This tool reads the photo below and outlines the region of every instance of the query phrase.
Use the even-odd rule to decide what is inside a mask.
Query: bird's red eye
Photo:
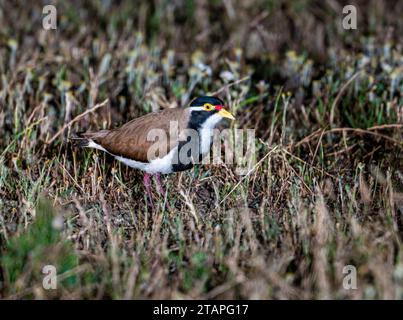
[[[215,108],[218,112],[219,111],[224,107],[221,105],[216,105]]]

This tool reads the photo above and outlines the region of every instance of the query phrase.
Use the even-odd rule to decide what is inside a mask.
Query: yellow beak
[[[225,118],[232,119],[230,120],[235,120],[235,118],[231,113],[224,109],[222,109],[217,113],[220,115]]]

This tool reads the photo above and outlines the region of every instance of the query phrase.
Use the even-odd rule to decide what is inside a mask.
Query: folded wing
[[[157,113],[151,113],[131,121],[119,128],[111,130],[104,130],[93,133],[86,133],[81,136],[91,139],[96,143],[100,145],[110,153],[119,156],[142,162],[148,162],[153,159],[164,157],[173,148],[178,145],[178,136],[180,132],[186,128],[189,117],[189,110],[176,108],[174,109],[166,109]]]

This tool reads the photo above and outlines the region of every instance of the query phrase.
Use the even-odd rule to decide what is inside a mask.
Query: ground
[[[342,29],[344,1],[180,1],[116,1],[55,1],[57,12],[57,30],[44,30],[42,8],[47,3],[9,2],[0,6],[0,297],[12,299],[68,298],[113,299],[149,298],[272,299],[366,299],[403,298],[403,108],[402,1],[353,1],[358,13],[357,30]],[[230,127],[255,130],[256,164],[245,176],[238,175],[233,165],[200,165],[189,171],[162,177],[168,188],[166,198],[155,196],[156,209],[152,211],[143,189],[141,172],[128,168],[101,152],[74,148],[67,138],[76,132],[114,127],[143,114],[163,108],[185,106],[196,95],[213,93],[222,98],[237,119]],[[53,265],[58,273],[56,289],[45,289],[43,267]]]

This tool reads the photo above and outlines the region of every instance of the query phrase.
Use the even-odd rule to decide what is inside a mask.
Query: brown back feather
[[[174,129],[178,127],[179,131],[186,129],[189,119],[190,113],[189,109],[173,108],[175,109],[165,109],[161,112],[151,113],[135,119],[125,124],[119,128],[111,130],[103,130],[98,132],[87,134],[87,137],[92,139],[112,154],[122,156],[134,160],[144,162],[148,162],[147,153],[151,145],[158,143],[157,148],[158,150],[153,158],[157,157],[160,158],[167,154],[173,148],[177,145],[178,137],[178,132],[173,132],[170,135],[170,125],[171,121],[178,121],[177,125],[172,124]],[[147,136],[152,129],[161,129],[165,131],[167,140],[157,138],[156,141],[148,141]]]

